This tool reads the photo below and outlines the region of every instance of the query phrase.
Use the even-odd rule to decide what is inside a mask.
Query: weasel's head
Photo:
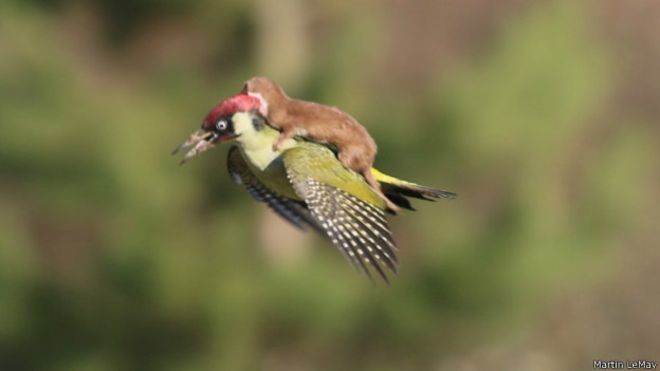
[[[265,108],[265,113],[267,114],[269,105],[274,105],[281,104],[281,102],[288,97],[279,84],[269,78],[260,76],[258,77],[254,77],[246,81],[241,92],[257,98],[262,101],[262,104]]]

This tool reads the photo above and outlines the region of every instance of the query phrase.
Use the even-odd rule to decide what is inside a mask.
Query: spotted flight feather
[[[302,175],[288,169],[289,180],[298,194],[304,199],[311,214],[317,221],[334,244],[352,264],[360,269],[371,278],[369,266],[377,272],[382,279],[389,283],[385,268],[395,273],[397,269],[396,246],[393,240],[384,215],[384,210],[375,207],[342,190],[321,182],[311,177]]]

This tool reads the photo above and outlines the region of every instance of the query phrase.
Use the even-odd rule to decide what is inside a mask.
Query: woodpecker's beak
[[[200,129],[190,135],[190,136],[187,140],[172,151],[172,155],[173,155],[185,149],[192,148],[184,155],[179,164],[183,164],[192,158],[213,147],[217,138],[217,134],[212,131],[207,131]]]

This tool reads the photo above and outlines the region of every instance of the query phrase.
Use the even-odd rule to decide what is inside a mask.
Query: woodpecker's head
[[[260,121],[254,125],[263,125],[264,123],[262,112],[264,108],[263,102],[257,97],[242,92],[226,99],[214,107],[207,115],[203,121],[200,129],[195,132],[183,143],[171,153],[174,154],[185,149],[191,148],[182,159],[181,164],[203,152],[211,148],[217,143],[231,140],[240,136],[245,130],[246,125],[241,124],[248,118],[250,120],[255,119]]]

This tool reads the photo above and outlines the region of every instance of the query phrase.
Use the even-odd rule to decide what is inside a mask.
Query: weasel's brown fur
[[[272,80],[265,77],[255,77],[245,82],[243,92],[261,97],[267,105],[264,110],[266,114],[269,125],[281,130],[281,134],[273,145],[274,149],[278,149],[286,140],[294,136],[301,136],[309,138],[315,141],[333,144],[338,147],[339,153],[338,157],[344,166],[361,174],[386,202],[389,209],[396,212],[399,208],[385,196],[380,189],[380,185],[373,175],[371,170],[377,151],[377,145],[367,131],[355,118],[335,107],[312,102],[304,101],[290,98],[279,85]]]

